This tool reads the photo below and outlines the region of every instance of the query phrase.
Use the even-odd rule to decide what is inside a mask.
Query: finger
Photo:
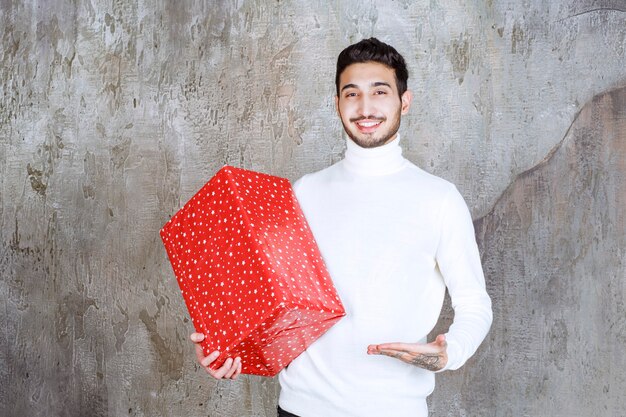
[[[397,350],[389,349],[381,349],[378,354],[387,356],[395,358],[406,361],[410,360],[410,354],[406,352]]]
[[[241,374],[242,370],[242,364],[240,361],[237,369],[231,378],[231,379],[235,380]]]
[[[435,341],[436,343],[437,344],[442,347],[446,347],[447,345],[447,343],[446,338],[444,334],[441,334],[437,336]]]
[[[233,377],[239,367],[239,364],[241,360],[238,356],[233,362],[231,367],[229,371],[223,377],[229,379]]]
[[[211,373],[214,378],[218,379],[222,379],[230,370],[233,363],[233,359],[232,358],[228,358],[224,363],[218,370]]]
[[[420,350],[421,344],[396,343],[386,343],[377,345],[378,350],[391,350],[409,353],[418,350]]]
[[[235,358],[232,363],[229,370],[227,372],[224,376],[225,379],[230,379],[232,376],[236,371],[238,367],[238,358]]]
[[[410,354],[421,351],[421,346],[424,345],[414,344],[392,343],[385,343],[387,344],[373,345],[368,346],[367,354],[382,354],[385,350],[388,354],[392,351],[396,354],[401,353],[405,353]]]
[[[199,343],[203,341],[205,337],[205,335],[201,333],[192,333],[190,336],[191,341],[195,343]]]
[[[199,355],[199,361],[202,366],[206,368],[218,358],[220,354],[217,350],[209,354],[208,356],[204,357],[202,352],[202,348],[199,348],[199,353],[197,348],[196,351],[197,355]]]
[[[367,348],[367,353],[370,354],[378,354],[378,345],[369,345]]]

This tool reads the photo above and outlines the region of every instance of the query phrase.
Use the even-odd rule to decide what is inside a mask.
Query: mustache
[[[353,123],[356,122],[363,120],[380,121],[382,122],[386,120],[386,117],[379,117],[373,116],[369,115],[371,116],[361,116],[356,118],[352,118],[348,120]]]

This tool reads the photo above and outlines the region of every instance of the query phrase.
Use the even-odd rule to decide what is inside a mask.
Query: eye
[[[377,95],[383,95],[387,94],[387,92],[383,90],[376,90],[374,94]]]
[[[349,92],[345,94],[345,96],[346,98],[351,97],[356,97],[357,95],[357,93],[353,92]]]

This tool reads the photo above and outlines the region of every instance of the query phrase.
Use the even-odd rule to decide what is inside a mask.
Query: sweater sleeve
[[[297,198],[302,184],[302,183],[306,175],[305,175],[302,177],[293,182],[292,187],[293,191]]]
[[[452,186],[444,201],[441,214],[441,233],[436,255],[436,260],[451,298],[451,303],[454,310],[454,320],[446,335],[448,360],[447,365],[440,371],[458,369],[473,355],[487,334],[491,325],[492,317],[491,300],[485,289],[485,282],[479,254],[476,242],[474,229],[470,213],[466,204],[456,187]]]

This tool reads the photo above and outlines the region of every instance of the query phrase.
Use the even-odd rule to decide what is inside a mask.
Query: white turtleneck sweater
[[[403,158],[398,137],[382,147],[364,149],[348,139],[345,159],[319,172],[306,175],[294,184],[296,194],[347,313],[343,318],[279,374],[281,391],[279,403],[282,408],[301,417],[366,417],[370,416],[417,417],[427,416],[426,397],[433,391],[435,380],[434,373],[386,356],[366,354],[367,345],[392,342],[423,343],[438,320],[447,286],[455,313],[454,321],[446,335],[448,362],[445,369],[457,369],[473,354],[487,333],[492,320],[491,303],[486,291],[471,218],[463,198],[451,183],[427,173]]]

